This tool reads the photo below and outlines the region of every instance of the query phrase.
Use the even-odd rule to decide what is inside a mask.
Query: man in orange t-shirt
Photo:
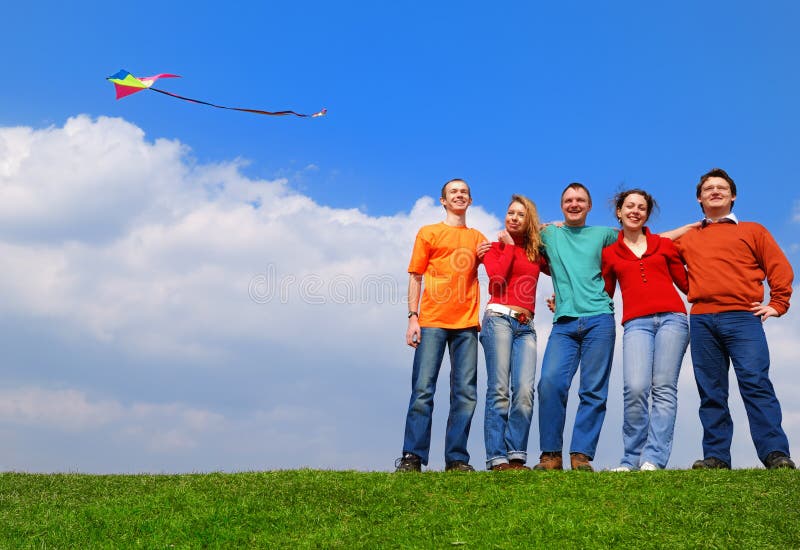
[[[770,317],[777,317],[787,312],[792,291],[793,271],[791,265],[769,232],[758,223],[739,221],[732,211],[736,195],[736,184],[724,170],[716,168],[703,175],[695,191],[705,217],[701,225],[685,233],[675,243],[688,268],[689,282],[688,300],[691,304],[690,329],[691,352],[695,378],[700,397],[699,415],[703,428],[703,459],[694,462],[693,469],[729,469],[731,465],[731,448],[733,425],[728,405],[728,368],[732,362],[749,422],[751,435],[760,459],[768,469],[796,467],[789,455],[789,443],[781,424],[781,408],[769,377],[769,351],[762,324]],[[765,277],[770,289],[770,302],[763,304]]]
[[[443,222],[422,227],[417,234],[409,266],[408,315],[407,344],[415,349],[412,376],[412,392],[406,419],[402,457],[395,463],[397,472],[421,471],[421,466],[428,464],[435,388],[445,349],[449,348],[451,368],[450,408],[445,438],[445,462],[447,471],[471,471],[467,442],[472,418],[477,400],[477,335],[479,328],[479,295],[477,246],[486,239],[479,231],[466,227],[466,212],[472,201],[469,187],[465,181],[456,178],[443,185],[440,201],[447,215]]]

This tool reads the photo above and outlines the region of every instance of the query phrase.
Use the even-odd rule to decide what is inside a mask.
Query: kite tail
[[[186,101],[209,106],[217,108],[273,116],[283,116],[292,115],[304,118],[314,118],[326,115],[328,109],[324,109],[312,114],[303,114],[288,110],[271,112],[271,111],[260,110],[217,105],[212,103],[186,97],[156,88],[150,87],[149,89],[153,91]]]

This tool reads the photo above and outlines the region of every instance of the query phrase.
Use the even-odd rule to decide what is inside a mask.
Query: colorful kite
[[[301,114],[291,110],[273,112],[261,110],[222,106],[207,102],[185,97],[163,90],[151,87],[159,78],[179,78],[179,75],[169,74],[160,74],[153,76],[138,78],[134,76],[126,70],[122,70],[106,79],[115,84],[116,98],[119,99],[141,91],[147,89],[179,99],[195,103],[206,105],[217,108],[247,112],[258,114],[274,116],[279,116],[294,115],[298,117],[309,118],[314,118],[324,116],[327,112],[327,108],[312,114]]]

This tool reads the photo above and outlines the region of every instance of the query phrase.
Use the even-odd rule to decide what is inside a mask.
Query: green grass
[[[170,475],[0,474],[0,548],[90,548],[106,547],[183,548],[277,547],[326,548],[376,547],[399,548],[500,548],[553,546],[559,548],[635,547],[640,548],[800,548],[800,472],[753,470],[719,471],[671,471],[640,473],[506,472],[396,474],[302,470],[257,473]]]

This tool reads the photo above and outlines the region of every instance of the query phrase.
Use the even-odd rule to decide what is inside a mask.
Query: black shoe
[[[692,469],[731,469],[730,465],[720,459],[714,457],[710,457],[705,459],[695,461],[692,466]]]
[[[795,469],[796,467],[794,463],[788,455],[780,451],[774,451],[769,453],[764,462],[767,469],[777,469],[782,468],[791,469]]]
[[[474,468],[469,464],[465,462],[461,461],[452,461],[454,462],[447,463],[445,469],[446,472],[454,471],[461,472],[475,472]]]
[[[395,464],[396,469],[395,472],[421,472],[421,458],[411,453],[404,453],[401,458],[396,459]]]

